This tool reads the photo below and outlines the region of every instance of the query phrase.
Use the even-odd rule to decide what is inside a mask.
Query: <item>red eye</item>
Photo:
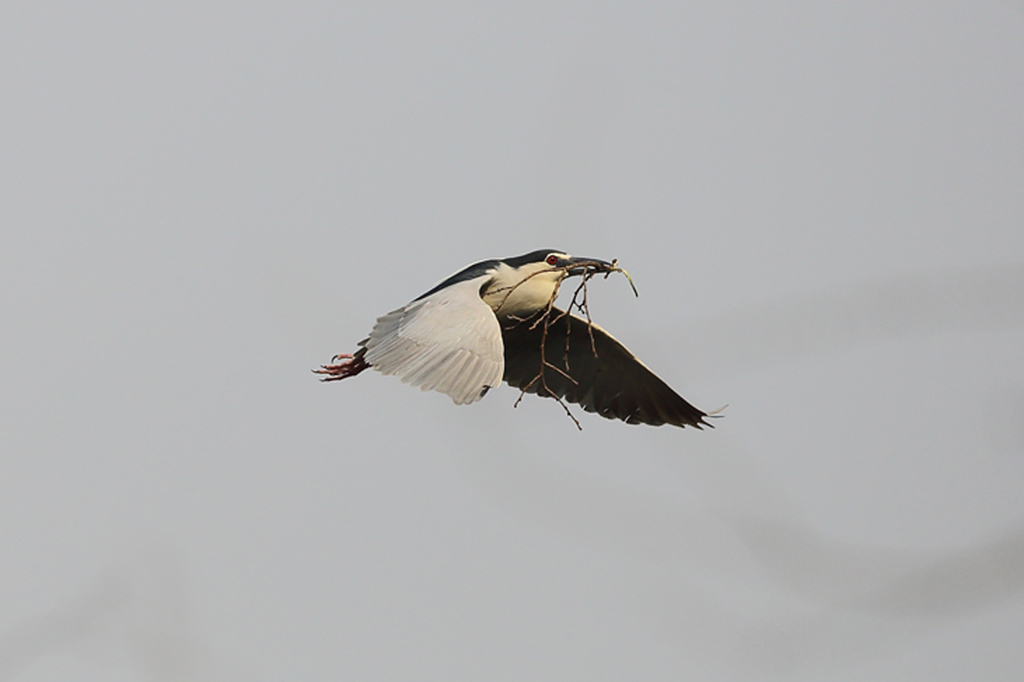
[[[546,258],[546,262],[550,265],[554,266],[555,265],[559,262],[559,258],[555,255],[550,255]]]

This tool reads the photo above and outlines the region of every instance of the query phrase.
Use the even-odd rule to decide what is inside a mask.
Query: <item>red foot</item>
[[[362,353],[357,353],[356,355],[348,354],[339,354],[332,357],[332,364],[322,365],[320,369],[314,369],[313,372],[317,374],[326,375],[320,380],[325,382],[344,379],[358,374],[370,366],[363,360]]]

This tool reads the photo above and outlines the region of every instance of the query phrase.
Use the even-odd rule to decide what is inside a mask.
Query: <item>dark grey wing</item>
[[[657,376],[622,344],[596,324],[592,325],[593,347],[587,321],[552,308],[551,319],[564,315],[549,325],[545,345],[545,360],[559,369],[545,368],[543,381],[534,379],[541,373],[541,344],[544,325],[542,320],[532,329],[538,317],[517,323],[508,321],[502,323],[505,361],[504,380],[511,386],[545,397],[558,396],[609,419],[619,419],[631,424],[691,426],[698,428],[712,425],[703,419],[707,414],[689,403]]]

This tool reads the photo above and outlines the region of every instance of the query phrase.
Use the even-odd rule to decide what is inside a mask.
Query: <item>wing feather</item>
[[[481,298],[479,293],[487,275],[446,287],[379,318],[368,339],[363,342],[366,362],[384,374],[398,376],[402,381],[425,390],[435,390],[449,395],[456,404],[468,404],[480,399],[486,390],[500,383],[504,369],[503,346],[500,327],[491,309]]]
[[[548,326],[544,354],[545,360],[560,370],[544,369],[544,381],[533,381],[541,371],[541,350],[544,321],[532,328],[537,317],[518,323],[507,322],[502,330],[505,346],[505,381],[510,385],[544,397],[557,396],[609,419],[619,419],[631,424],[691,426],[698,428],[711,425],[703,419],[707,414],[690,404],[656,375],[623,345],[599,326],[572,315],[565,315]],[[552,320],[564,312],[553,307]],[[591,329],[596,354],[591,344]]]

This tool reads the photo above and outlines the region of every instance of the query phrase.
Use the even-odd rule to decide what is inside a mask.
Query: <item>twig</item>
[[[631,278],[625,270],[617,267],[617,261],[612,260],[612,269],[607,269],[607,264],[596,262],[577,262],[572,265],[535,272],[509,288],[498,307],[500,309],[512,292],[530,278],[542,272],[547,273],[561,269],[567,273],[569,269],[584,268],[581,281],[574,292],[569,305],[566,310],[552,317],[552,309],[560,291],[561,279],[557,282],[543,311],[528,329],[533,330],[542,323],[540,350],[541,359],[539,373],[522,388],[520,394],[513,406],[517,407],[529,389],[539,382],[547,397],[552,397],[559,403],[581,432],[582,426],[561,396],[549,387],[546,380],[545,369],[549,368],[556,371],[574,384],[579,383],[567,372],[546,360],[546,343],[549,327],[569,315],[575,306],[586,318],[592,351],[597,358],[596,342],[593,331],[593,324],[589,311],[587,280],[601,272],[605,272],[606,277],[612,272],[622,272],[627,278],[635,294],[638,295]],[[571,329],[571,324],[566,329],[566,344],[563,358],[566,370],[571,371],[569,365],[569,336]],[[520,322],[524,320],[510,316]],[[579,298],[582,290],[582,299]]]

